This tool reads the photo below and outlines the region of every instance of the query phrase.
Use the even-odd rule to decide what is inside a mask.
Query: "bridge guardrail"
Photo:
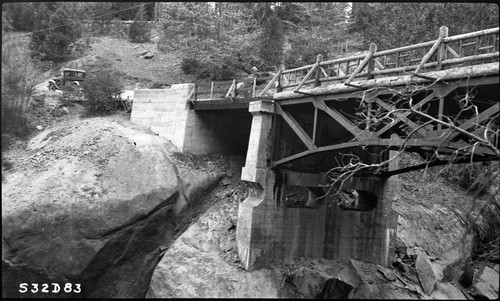
[[[499,58],[499,27],[448,37],[448,30],[447,26],[441,26],[438,39],[421,43],[377,52],[376,44],[371,44],[368,53],[342,58],[324,61],[321,55],[317,55],[317,63],[287,70],[281,70],[272,77],[265,77],[227,81],[212,82],[210,89],[200,86],[195,96],[195,100],[208,100],[228,98],[239,96],[248,97],[264,97],[273,91],[280,92],[286,90],[292,90],[298,93],[303,86],[320,86],[325,82],[342,82],[346,85],[355,86],[350,83],[355,79],[364,78],[368,79],[397,74],[411,73],[416,76],[425,77],[420,72],[446,69],[454,65],[479,62],[486,62]],[[267,85],[262,89],[257,82],[263,82]],[[243,88],[239,85],[244,82]]]
[[[197,85],[196,100],[201,101],[219,99],[223,99],[233,97],[244,97],[246,98],[255,97],[264,89],[262,85],[269,83],[273,78],[273,76],[268,76],[264,77],[258,77],[239,79],[235,79],[227,81],[221,81],[211,82],[209,86]]]
[[[482,62],[499,58],[499,27],[448,37],[448,28],[444,25],[440,30],[439,38],[436,40],[377,52],[376,45],[371,43],[368,54],[359,55],[326,61],[322,61],[322,56],[318,55],[316,63],[314,64],[292,69],[280,71],[261,95],[277,81],[277,92],[293,88],[296,93],[304,86],[320,86],[323,82],[336,81],[344,81],[347,86],[355,78],[365,78],[370,79],[376,76],[386,76],[390,74],[412,72],[418,77],[421,71],[441,70],[453,65],[467,63]]]

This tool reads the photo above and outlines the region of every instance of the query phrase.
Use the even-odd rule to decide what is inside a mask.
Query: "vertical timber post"
[[[320,54],[318,54],[317,57],[317,61],[316,61],[318,64],[315,75],[315,87],[321,86],[320,78],[321,74],[321,68],[319,64],[320,63],[322,62],[323,58],[324,57]]]
[[[373,55],[377,50],[377,46],[375,43],[371,43],[369,49],[372,55],[369,61],[368,66],[368,72],[367,79],[373,79],[374,77],[372,73],[374,70],[375,59],[374,59]]]
[[[279,93],[283,91],[281,79],[282,74],[280,74],[277,79],[276,89],[277,93]],[[280,70],[281,72],[285,70],[284,66],[282,65]]]
[[[438,62],[437,60],[438,66],[438,70],[441,70],[442,68],[442,61],[446,60],[446,45],[443,40],[441,43],[440,47],[439,45],[438,56]],[[448,37],[448,27],[444,26],[441,26],[439,30],[439,37],[444,39],[444,38]]]

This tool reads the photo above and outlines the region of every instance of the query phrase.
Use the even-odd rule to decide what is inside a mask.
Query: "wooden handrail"
[[[431,41],[430,41],[412,45],[400,47],[398,48],[381,51],[374,54],[374,58],[392,54],[399,52],[407,51],[432,46],[435,42],[435,40]]]
[[[447,29],[444,25],[440,30],[439,39],[377,52],[370,44],[370,53],[324,61],[318,60],[313,64],[286,70],[279,70],[260,93],[256,89],[256,78],[253,79],[252,97],[261,97],[279,80],[278,92],[285,88],[297,87],[293,91],[297,91],[305,85],[313,84],[317,86],[323,82],[344,80],[347,85],[356,78],[363,77],[371,78],[391,73],[412,72],[417,74],[425,68],[435,68],[440,69],[454,64],[484,60],[496,59],[500,56],[497,48],[499,27],[448,37]],[[465,55],[462,48],[469,44],[462,41],[476,37],[475,42],[469,43],[475,45],[473,55]],[[235,95],[236,85],[236,79],[232,84],[225,96]],[[422,60],[413,56],[418,49],[426,50]],[[480,37],[495,35],[492,45],[490,37],[480,46]],[[293,77],[294,73],[298,73],[308,70],[307,74],[301,79]],[[212,83],[210,97],[214,98],[214,83]],[[397,62],[387,62],[387,59],[391,59],[396,54]],[[401,65],[399,59],[410,55],[409,59],[404,59]],[[455,45],[451,46],[452,42],[460,42],[459,48]],[[346,64],[347,62],[347,71],[342,72]],[[356,67],[354,71],[349,72],[350,68]],[[437,60],[432,58],[437,53]],[[368,72],[363,71],[368,66]],[[327,71],[334,69],[334,73]],[[419,65],[410,65],[417,62]],[[401,54],[409,51],[409,54]],[[379,61],[385,57],[385,61]],[[390,67],[389,64],[396,64]],[[479,51],[488,53],[478,53]],[[314,79],[312,74],[316,74]]]
[[[450,43],[455,41],[467,39],[491,34],[499,33],[499,27],[495,28],[493,28],[474,32],[457,35],[445,38],[443,43]]]
[[[349,84],[355,76],[359,73],[367,66],[369,61],[372,60],[373,56],[373,55],[376,51],[377,47],[376,44],[372,43],[371,43],[370,47],[370,51],[368,54],[358,66],[348,79],[346,80],[345,84]]]
[[[321,54],[317,56],[317,60],[316,62],[303,79],[296,89],[297,92],[311,76],[314,72],[319,66],[319,65],[322,60],[322,56]]]
[[[264,89],[258,96],[259,97],[263,95],[276,81],[281,75],[282,74],[282,70],[279,70],[273,78]]]
[[[428,63],[427,62],[431,57],[438,49],[442,43],[444,39],[444,36],[441,35],[441,30],[440,32],[440,37],[436,40],[434,44],[429,51],[423,58],[419,65],[417,67],[415,71],[415,73],[418,73],[420,71],[424,64]],[[446,32],[447,34],[447,29]]]

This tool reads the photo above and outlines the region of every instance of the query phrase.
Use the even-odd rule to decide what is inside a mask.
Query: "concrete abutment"
[[[228,112],[220,111],[197,111],[190,109],[190,102],[189,98],[196,84],[176,84],[164,89],[135,89],[134,94],[134,99],[131,116],[131,122],[149,127],[152,131],[160,136],[168,139],[183,152],[197,155],[216,154],[245,155],[251,124],[251,116],[246,109],[234,110]]]

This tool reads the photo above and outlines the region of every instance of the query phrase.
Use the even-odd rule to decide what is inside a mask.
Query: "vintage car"
[[[59,76],[49,81],[49,85],[48,86],[49,90],[57,90],[55,89],[62,90],[66,89],[68,90],[81,91],[80,82],[84,81],[86,77],[86,71],[78,69],[63,68]]]

